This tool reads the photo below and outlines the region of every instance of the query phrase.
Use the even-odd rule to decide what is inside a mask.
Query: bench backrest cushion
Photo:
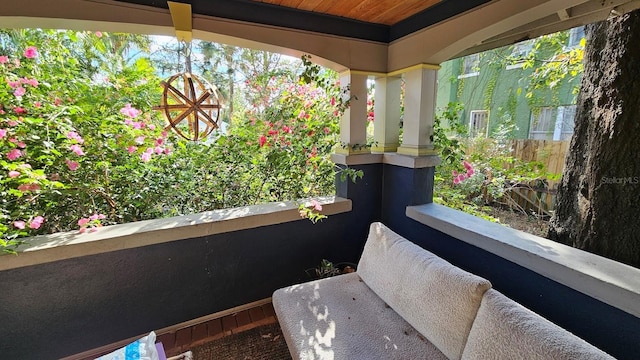
[[[465,271],[457,267],[398,235],[381,223],[372,223],[369,236],[359,263],[357,272],[363,280],[375,293],[419,332],[431,342],[450,359],[460,359],[483,295],[491,286],[489,281]]]
[[[492,288],[486,292],[483,299],[461,359],[491,360],[496,359],[538,359],[542,360],[553,359],[614,359],[607,354],[507,297]]]

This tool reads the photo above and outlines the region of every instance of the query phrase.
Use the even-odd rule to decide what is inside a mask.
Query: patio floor
[[[176,356],[202,344],[264,325],[278,323],[272,303],[270,302],[265,304],[260,305],[224,316],[179,329],[174,332],[158,333],[157,337],[157,341],[162,342],[167,357],[171,357]],[[115,350],[121,346],[114,346],[114,349],[109,349],[93,356],[79,359],[86,360],[91,360],[98,356],[108,353]]]
[[[272,304],[269,303],[264,305],[258,306],[216,319],[211,320],[178,330],[175,332],[162,334],[158,335],[157,340],[163,343],[167,357],[176,356],[196,346],[234,334],[255,328],[262,325],[277,323],[277,319]]]

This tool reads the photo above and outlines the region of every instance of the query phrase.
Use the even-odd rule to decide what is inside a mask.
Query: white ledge
[[[168,242],[272,225],[299,220],[308,221],[301,218],[298,210],[299,202],[288,201],[217,210],[196,214],[169,218],[141,221],[102,227],[93,233],[63,232],[24,239],[29,243],[18,247],[18,255],[0,255],[0,271],[10,269],[67,259]],[[330,196],[315,199],[323,206],[322,215],[333,215],[351,211],[351,200]],[[310,199],[303,202],[308,205]]]
[[[495,223],[437,204],[427,204],[407,207],[406,213],[408,217],[460,240],[490,252],[571,288],[640,318],[640,269],[635,268],[603,257]]]
[[[344,165],[360,165],[380,163],[409,168],[419,168],[434,167],[441,163],[439,156],[435,155],[412,156],[400,154],[393,152],[386,152],[384,153],[373,153],[346,155],[347,154],[331,154],[331,159],[334,163]]]

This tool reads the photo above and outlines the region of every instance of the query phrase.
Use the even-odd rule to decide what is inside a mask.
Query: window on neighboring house
[[[533,48],[534,42],[533,40],[525,40],[527,41],[520,42],[513,45],[513,49],[510,58],[512,60],[510,64],[506,66],[507,71],[508,69],[523,68],[525,61]]]
[[[555,108],[551,107],[542,107],[531,113],[531,123],[529,137],[530,139],[547,140],[554,140],[558,141],[570,139],[573,133],[574,125],[574,121],[576,110],[576,105],[569,105]]]
[[[581,27],[571,28],[569,34],[569,38],[567,46],[570,48],[577,47],[580,45],[580,41],[585,37],[585,30],[584,26],[579,26]]]
[[[489,118],[489,110],[474,110],[470,112],[469,133],[470,137],[479,137],[477,136],[487,137],[488,126]]]
[[[465,78],[467,77],[478,76],[479,74],[480,54],[474,54],[463,57],[463,65],[462,74],[457,77],[459,78]]]

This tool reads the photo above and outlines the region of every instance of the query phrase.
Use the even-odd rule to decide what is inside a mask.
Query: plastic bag
[[[126,346],[115,351],[97,358],[96,360],[159,360],[158,352],[155,345],[156,339],[156,334],[152,331],[150,334],[131,343]]]

